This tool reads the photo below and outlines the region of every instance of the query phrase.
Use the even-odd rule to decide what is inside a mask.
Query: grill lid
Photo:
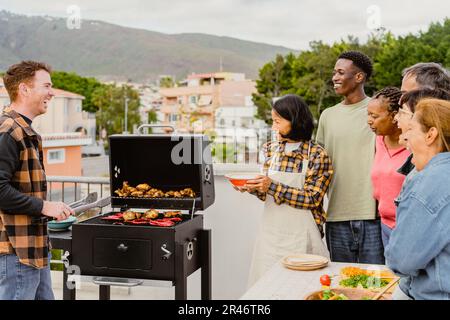
[[[112,207],[127,208],[145,208],[191,210],[196,211],[205,209],[214,203],[214,180],[210,144],[208,137],[204,135],[163,135],[159,134],[141,135],[127,135],[113,135],[109,137],[110,155],[110,175],[111,203]],[[124,181],[130,186],[135,188],[141,184],[147,184],[153,189],[160,189],[164,194],[156,193],[157,197],[150,197],[150,189],[139,195],[132,196],[128,194],[119,196],[115,191],[123,188]],[[192,189],[195,193],[194,198],[187,195],[180,197],[167,197],[165,193],[172,191],[177,192],[187,188]]]

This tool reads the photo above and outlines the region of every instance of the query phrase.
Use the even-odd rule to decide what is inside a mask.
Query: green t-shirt
[[[367,125],[367,105],[371,98],[367,98],[353,105],[345,105],[341,103],[324,111],[320,118],[316,137],[316,141],[323,145],[331,159],[334,169],[334,175],[328,193],[329,200],[327,221],[331,222],[374,219],[376,214],[376,204],[373,197],[370,173],[375,151],[375,135]]]

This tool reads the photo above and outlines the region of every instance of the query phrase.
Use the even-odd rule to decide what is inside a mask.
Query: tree
[[[332,90],[331,81],[332,71],[337,58],[340,52],[346,50],[343,48],[339,48],[339,45],[330,46],[319,42],[310,42],[311,50],[302,52],[293,63],[294,74],[293,85],[293,93],[297,94],[303,98],[310,107],[313,114],[318,118],[323,105],[335,104],[339,99]]]
[[[125,99],[128,99],[127,125],[129,129],[136,125],[140,124],[139,108],[140,104],[139,94],[137,91],[126,85],[119,87],[112,85],[105,85],[98,88],[93,92],[92,97],[93,104],[98,108],[96,117],[99,131],[105,128],[108,135],[119,133],[123,132],[125,127],[124,123],[125,117]]]
[[[149,124],[154,123],[155,123],[159,120],[157,118],[157,114],[154,110],[150,110],[147,115],[147,120]]]
[[[343,99],[335,94],[331,81],[333,68],[340,53],[349,50],[358,50],[368,55],[374,63],[374,75],[365,83],[365,91],[370,97],[376,91],[388,86],[401,86],[401,72],[405,68],[419,62],[437,62],[446,66],[450,66],[450,19],[446,19],[443,23],[432,23],[427,31],[396,38],[389,32],[382,28],[370,34],[366,43],[361,44],[356,37],[350,36],[331,45],[318,41],[310,42],[310,49],[300,52],[297,57],[292,54],[285,56],[277,55],[275,59],[264,65],[259,71],[259,78],[256,85],[257,93],[253,95],[253,100],[258,109],[256,117],[270,123],[271,102],[274,97],[290,93],[298,94],[308,103],[314,116],[318,118],[323,110],[337,103]]]
[[[174,87],[175,83],[171,76],[165,76],[167,77],[162,77],[159,81],[159,86],[162,88],[170,88]]]
[[[440,63],[446,66],[450,66],[450,19],[446,19],[442,24],[438,23],[432,23],[426,32],[421,32],[417,35],[411,34],[396,39],[391,35],[384,41],[382,49],[375,58],[375,83],[377,88],[380,89],[386,86],[392,85],[401,86],[401,73],[404,68],[411,66],[419,62],[435,62]]]
[[[80,76],[75,73],[69,73],[62,71],[52,71],[52,77],[53,87],[83,95],[85,98],[83,102],[83,110],[89,112],[95,112],[98,110],[92,100],[92,95],[94,91],[104,85],[94,78],[88,78]]]
[[[260,69],[259,74],[260,79],[256,81],[256,86],[258,93],[252,95],[253,101],[257,108],[257,113],[256,117],[263,120],[270,125],[271,121],[271,103],[273,98],[278,97],[286,90],[292,88],[292,64],[295,59],[294,55],[291,53],[284,57],[281,54],[276,56],[275,61],[268,63]]]

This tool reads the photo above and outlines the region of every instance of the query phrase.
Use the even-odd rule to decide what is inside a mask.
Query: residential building
[[[146,84],[148,85],[143,85],[138,89],[140,98],[140,107],[141,123],[148,123],[148,113],[153,110],[156,114],[158,122],[164,122],[164,115],[160,111],[162,103],[162,98],[159,91],[159,87],[155,85],[151,84]]]
[[[49,176],[83,176],[82,167],[82,147],[91,144],[92,138],[88,137],[81,132],[70,132],[72,133],[48,134],[42,134],[44,157],[44,163],[46,170],[46,174]]]
[[[240,73],[216,72],[218,73],[196,74],[192,74],[182,81],[180,86],[171,88],[161,88],[160,93],[162,97],[162,102],[161,111],[164,116],[163,124],[172,125],[180,132],[201,132],[212,129],[216,127],[216,110],[221,107],[246,107],[251,99],[251,95],[256,92],[256,85],[254,81],[246,79],[244,74]]]
[[[227,106],[218,108],[215,115],[216,121],[216,126],[214,131],[215,137],[214,144],[219,146],[218,150],[224,149],[220,145],[225,145],[235,151],[231,158],[230,155],[216,154],[215,161],[220,162],[252,163],[256,163],[260,160],[258,154],[262,144],[267,141],[268,129],[264,121],[255,118],[256,110],[256,106],[252,105],[244,107],[231,107]]]
[[[225,106],[217,108],[215,112],[215,128],[250,128],[261,129],[266,127],[265,122],[254,117],[257,111],[257,107],[252,104],[247,106]]]

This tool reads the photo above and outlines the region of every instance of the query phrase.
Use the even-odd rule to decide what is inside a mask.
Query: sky
[[[352,35],[364,41],[375,28],[383,27],[397,35],[404,35],[410,32],[415,33],[426,28],[432,22],[442,22],[445,17],[450,17],[450,1],[446,0],[317,0],[57,0],[0,0],[0,10],[5,10],[20,14],[33,15],[45,15],[68,18],[81,17],[81,27],[83,19],[104,21],[129,27],[151,30],[170,34],[183,33],[204,33],[278,45],[299,50],[308,49],[310,41],[319,40],[330,43]]]

